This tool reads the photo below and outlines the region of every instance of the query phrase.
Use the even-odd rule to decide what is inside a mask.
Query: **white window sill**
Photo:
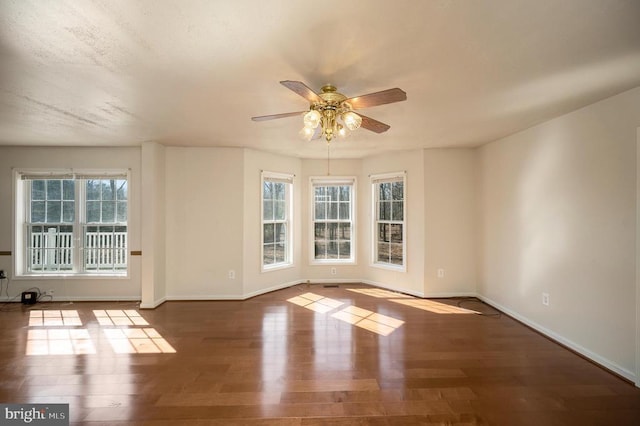
[[[402,265],[398,265],[383,263],[375,262],[370,265],[374,267],[381,269],[389,270],[397,272],[406,272],[406,266]]]
[[[279,263],[281,264],[263,265],[261,271],[262,272],[269,272],[286,269],[293,268],[295,264],[291,263]]]
[[[11,279],[16,281],[39,280],[76,280],[80,279],[84,280],[89,279],[112,279],[116,280],[125,279],[129,279],[129,275],[125,273],[123,274],[24,274],[15,276]]]

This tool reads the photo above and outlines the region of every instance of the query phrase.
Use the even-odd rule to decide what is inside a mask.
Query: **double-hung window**
[[[355,178],[312,178],[311,182],[313,202],[312,213],[312,230],[313,234],[312,263],[355,263],[354,226]]]
[[[405,256],[406,229],[405,222],[405,173],[395,173],[391,174],[377,175],[371,177],[373,196],[374,237],[373,242],[373,261],[374,265],[388,266],[393,268],[404,269],[406,265]]]
[[[293,175],[267,172],[262,172],[262,265],[263,271],[292,265],[292,209]]]
[[[128,177],[125,171],[104,171],[96,173],[19,172],[17,176],[16,207],[17,231],[16,246],[16,275],[126,275],[128,266]]]

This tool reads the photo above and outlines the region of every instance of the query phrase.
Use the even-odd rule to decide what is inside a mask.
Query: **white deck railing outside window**
[[[58,227],[50,227],[40,225],[36,226],[45,229],[41,232],[34,231],[32,226],[29,233],[30,237],[28,252],[28,267],[31,272],[64,271],[73,269],[73,263],[74,249],[72,232],[60,232]],[[106,231],[93,232],[85,230],[84,245],[82,249],[85,271],[109,271],[126,270],[127,264],[127,232],[121,232]]]

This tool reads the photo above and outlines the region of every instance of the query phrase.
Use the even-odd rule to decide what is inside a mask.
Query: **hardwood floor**
[[[478,301],[453,299],[423,300],[374,289],[365,285],[344,285],[337,288],[305,284],[242,301],[168,302],[154,310],[137,310],[136,303],[41,303],[28,307],[17,304],[3,305],[0,314],[0,403],[70,403],[71,424],[113,425],[479,425],[640,425],[640,390]]]

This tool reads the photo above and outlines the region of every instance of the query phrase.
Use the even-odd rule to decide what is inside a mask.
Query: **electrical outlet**
[[[235,270],[229,270],[228,274],[228,278],[231,279],[235,279]]]
[[[337,273],[337,269],[334,267],[331,268],[331,273],[332,275],[336,275]]]
[[[549,306],[550,300],[549,300],[550,298],[549,293],[543,292],[542,295],[542,304],[546,306]]]
[[[439,268],[437,271],[437,277],[440,278],[444,278],[445,274],[445,270],[443,268]]]

